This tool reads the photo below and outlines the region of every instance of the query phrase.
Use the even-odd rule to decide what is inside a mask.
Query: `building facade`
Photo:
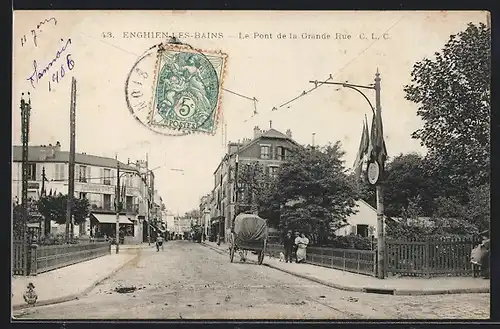
[[[346,219],[347,225],[336,230],[335,233],[336,236],[345,236],[353,234],[358,235],[364,237],[376,237],[378,233],[377,228],[377,212],[375,208],[374,208],[365,201],[360,199],[360,200],[355,201],[355,205],[356,213],[349,215]],[[385,228],[385,220],[384,222],[384,230]]]
[[[75,198],[87,198],[90,204],[91,216],[80,228],[80,235],[94,235],[98,233],[99,227],[95,223],[112,225],[116,223],[115,202],[117,179],[117,164],[120,168],[120,191],[124,208],[120,218],[120,223],[126,226],[125,239],[129,242],[140,242],[142,233],[142,220],[147,212],[147,185],[138,168],[139,162],[133,165],[119,162],[115,159],[81,153],[75,153]],[[61,144],[54,145],[29,146],[28,153],[28,164],[29,168],[28,187],[29,198],[36,200],[40,198],[42,191],[42,185],[47,194],[67,194],[69,178],[69,151],[61,151]],[[12,194],[14,198],[21,199],[22,187],[22,146],[13,146],[12,176]]]
[[[209,233],[211,214],[211,208],[210,210],[212,194],[210,193],[208,194],[203,196],[200,200],[199,210],[200,212],[200,225],[202,226],[205,237],[209,237]]]
[[[244,165],[256,162],[263,167],[265,173],[272,176],[276,174],[279,167],[299,144],[293,140],[291,131],[289,130],[284,134],[276,130],[271,127],[267,130],[261,130],[257,125],[254,129],[254,135],[252,139],[246,138],[242,142],[234,143],[229,143],[227,152],[219,164],[214,173],[214,188],[212,192],[210,209],[211,213],[211,237],[218,236],[223,241],[230,232],[235,215],[236,208],[236,204],[241,207],[246,205],[241,204],[242,196],[250,191],[240,188],[238,200],[236,200],[236,187],[235,170],[237,162],[239,168]]]

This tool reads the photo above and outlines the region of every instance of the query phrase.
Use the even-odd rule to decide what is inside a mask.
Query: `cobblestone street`
[[[136,261],[130,263],[116,274],[99,285],[84,298],[60,304],[33,308],[16,312],[14,317],[25,319],[467,319],[488,319],[490,311],[490,294],[437,295],[425,296],[399,296],[359,293],[338,290],[318,284],[257,264],[255,255],[251,255],[246,263],[230,263],[228,257],[199,244],[185,241],[168,241],[164,251],[158,252],[153,248],[143,249]],[[117,292],[115,288],[122,288],[123,292]]]

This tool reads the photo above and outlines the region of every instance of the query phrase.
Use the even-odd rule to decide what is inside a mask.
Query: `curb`
[[[265,263],[263,265],[297,277],[311,281],[333,288],[341,290],[365,293],[373,293],[378,294],[414,296],[433,295],[456,294],[481,293],[490,293],[490,288],[462,288],[443,290],[415,290],[393,289],[386,289],[367,287],[351,287],[332,283],[306,275],[300,274],[280,268],[271,264]],[[222,254],[226,252],[205,243],[201,243],[211,249]]]
[[[331,283],[323,280],[312,277],[306,275],[298,274],[294,272],[283,269],[267,263],[264,263],[263,265],[283,272],[288,274],[308,280],[333,288],[341,290],[357,292],[365,292],[363,288],[357,288],[345,286],[340,285]]]
[[[378,294],[415,296],[430,295],[456,294],[479,293],[490,293],[490,288],[470,288],[460,289],[438,290],[412,290],[386,289],[366,287],[351,287],[332,283],[319,279],[309,276],[300,274],[280,268],[270,264],[263,264],[269,267],[286,273],[292,275],[318,283],[327,286],[337,289],[347,291],[359,292],[366,293],[373,293]]]
[[[32,309],[37,307],[50,305],[57,304],[69,301],[78,299],[86,295],[91,291],[99,284],[105,280],[111,277],[126,266],[126,265],[130,263],[140,256],[139,251],[135,256],[117,268],[112,271],[111,273],[107,274],[93,282],[90,286],[86,288],[81,292],[60,297],[46,300],[39,302],[32,306],[27,304],[17,304],[12,306],[12,310]]]

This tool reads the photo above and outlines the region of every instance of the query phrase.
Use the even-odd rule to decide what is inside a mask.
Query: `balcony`
[[[133,214],[135,215],[139,213],[139,205],[137,204],[127,204],[125,208],[126,213],[129,214]]]
[[[92,203],[90,204],[91,210],[92,211],[96,211],[108,213],[114,213],[115,211],[111,204]]]

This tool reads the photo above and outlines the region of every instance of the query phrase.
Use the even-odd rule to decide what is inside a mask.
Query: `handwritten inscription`
[[[51,69],[51,68],[56,66],[56,64],[60,58],[65,52],[68,47],[71,43],[71,38],[69,38],[60,49],[56,53],[55,57],[41,70],[39,70],[37,61],[35,59],[33,62],[33,72],[30,77],[27,78],[30,82],[33,88],[36,89],[35,85],[38,85],[39,81],[43,79]],[[71,70],[74,68],[75,62],[71,59],[71,55],[70,53],[66,55],[66,61],[60,65],[60,68],[58,67],[56,72],[52,74],[52,78],[52,82],[59,83],[60,79],[64,78],[66,73],[66,69]],[[52,90],[51,81],[48,81],[48,86],[50,92]],[[60,40],[64,43],[64,38]]]
[[[35,28],[31,30],[31,35],[33,43],[37,48],[38,44],[37,41],[38,37],[38,32],[42,32],[44,31],[40,28],[44,25],[52,22],[56,27],[57,23],[57,19],[55,17],[51,17],[44,20],[38,23]],[[24,46],[27,42],[27,38],[24,34],[21,38],[21,45]]]

